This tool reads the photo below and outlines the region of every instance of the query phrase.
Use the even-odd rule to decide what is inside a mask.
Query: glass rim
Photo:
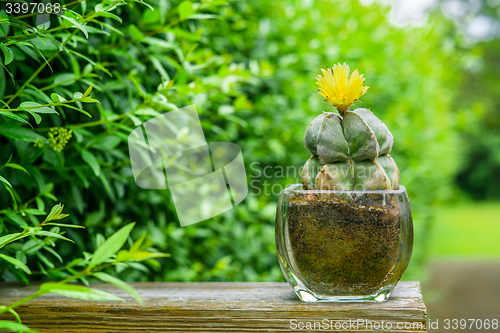
[[[399,185],[399,190],[365,190],[367,191],[359,190],[340,191],[336,190],[295,190],[295,188],[299,186],[303,187],[303,184],[299,183],[297,184],[293,184],[284,189],[283,192],[291,192],[303,194],[323,193],[342,194],[401,194],[406,192],[406,188],[402,185]]]

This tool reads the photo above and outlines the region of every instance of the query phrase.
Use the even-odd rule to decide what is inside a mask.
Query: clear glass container
[[[295,184],[283,190],[280,195],[276,218],[276,244],[278,257],[283,274],[300,299],[307,302],[324,301],[376,301],[381,302],[387,300],[409,264],[413,245],[413,226],[408,196],[405,188],[401,185],[398,190],[380,191],[341,191],[303,190],[302,184]]]

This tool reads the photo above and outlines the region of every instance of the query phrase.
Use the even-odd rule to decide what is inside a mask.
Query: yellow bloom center
[[[68,142],[72,136],[72,130],[68,130],[65,128],[61,128],[53,127],[55,128],[51,128],[48,134],[48,141],[53,150],[58,152],[62,151],[64,147]]]
[[[342,64],[339,63],[331,68],[327,68],[327,70],[321,69],[323,75],[318,75],[316,84],[319,86],[319,93],[324,97],[326,101],[330,103],[343,115],[356,100],[360,98],[361,95],[365,94],[369,87],[367,86],[363,86],[365,81],[363,75],[360,75],[357,68],[351,75],[349,66],[346,63]]]

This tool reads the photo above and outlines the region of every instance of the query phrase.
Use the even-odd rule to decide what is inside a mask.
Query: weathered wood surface
[[[323,324],[322,330],[317,323],[316,330],[303,329],[300,331],[326,331],[353,332],[357,331],[396,332],[426,332],[426,308],[423,302],[418,282],[400,282],[389,300],[383,303],[306,303],[299,300],[287,283],[132,283],[144,300],[145,305],[139,305],[121,290],[111,285],[96,283],[91,287],[112,293],[127,300],[129,302],[100,302],[75,300],[49,294],[35,299],[16,309],[25,324],[42,332],[217,332],[282,332],[291,331],[294,325],[306,327],[308,322],[313,325],[315,321]],[[35,284],[28,286],[4,283],[0,285],[0,305],[10,304],[35,292],[39,286]],[[10,315],[0,315],[0,319],[13,319]],[[324,320],[328,321],[328,329],[325,328]],[[365,327],[367,319],[370,326]]]

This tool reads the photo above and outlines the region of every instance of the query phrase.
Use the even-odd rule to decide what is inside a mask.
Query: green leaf
[[[105,190],[109,197],[112,202],[115,202],[116,198],[112,189],[109,183],[108,179],[104,173],[101,173],[99,177],[99,178],[101,181]]]
[[[43,100],[45,102],[42,104],[50,104],[51,102],[51,100],[48,95],[36,87],[30,84],[26,84],[26,87],[30,88],[25,90],[26,92],[30,92],[30,89],[34,90],[33,91],[32,96],[37,97]]]
[[[64,20],[65,19],[71,23],[77,28],[83,32],[87,39],[88,39],[88,33],[84,26],[77,22],[75,20],[64,15],[61,16]]]
[[[124,301],[124,300],[116,296],[106,292],[90,288],[83,287],[78,285],[72,285],[68,284],[56,283],[48,282],[50,283],[45,283],[40,286],[39,292],[45,294],[49,293],[53,293],[61,295],[66,297],[78,299],[83,300],[106,301]]]
[[[101,171],[100,166],[98,162],[96,157],[90,152],[86,150],[82,150],[81,153],[82,159],[91,167],[93,171],[96,176],[99,176]]]
[[[42,121],[42,117],[35,112],[29,110],[27,109],[23,109],[27,112],[33,116],[37,125]]]
[[[159,61],[154,56],[150,56],[150,59],[152,63],[159,73],[166,81],[170,81],[170,77],[167,72]]]
[[[68,238],[56,233],[43,230],[42,231],[38,231],[37,234],[38,235],[50,237],[53,237],[61,239],[74,243],[74,241]]]
[[[28,274],[31,274],[31,271],[28,266],[25,265],[25,264],[18,260],[12,257],[7,256],[2,254],[0,254],[0,258],[2,258],[8,262],[12,264],[21,269]]]
[[[39,47],[35,45],[30,41],[25,44],[32,46],[30,47],[34,47],[36,51],[37,51],[39,56],[42,57],[42,58],[48,67],[50,68],[51,72],[53,72],[53,70],[50,64],[44,56],[42,52],[41,52]],[[18,41],[17,45],[19,48],[19,44],[20,44]]]
[[[8,309],[9,314],[10,313],[16,318],[17,322],[21,324],[22,322],[19,315],[16,311],[11,308],[12,309]]]
[[[0,111],[0,115],[13,119],[20,122],[25,123],[31,126],[31,124],[27,121],[19,116],[15,115],[13,112],[5,111]]]
[[[4,177],[0,176],[0,181],[12,188],[12,186]]]
[[[0,248],[11,242],[11,240],[22,234],[20,233],[13,233],[15,234],[10,234],[0,237]],[[28,236],[29,235],[25,235],[22,237],[18,239],[20,239]]]
[[[93,87],[94,86],[90,85],[83,95],[84,98],[90,95],[91,91],[92,91]]]
[[[76,77],[74,73],[62,73],[55,76],[53,84],[56,85],[64,86],[68,86],[72,84],[76,79]],[[54,100],[53,96],[52,99]]]
[[[95,62],[91,59],[84,55],[75,51],[76,50],[69,50],[70,52],[71,53],[87,61],[89,63],[85,65],[83,72],[83,74],[87,74],[91,73],[93,65],[95,65]],[[107,35],[111,35],[110,34],[106,32]],[[89,70],[90,67],[90,72]],[[87,28],[89,28],[88,26]]]
[[[8,217],[9,221],[10,220],[19,226],[23,228],[27,227],[28,226],[26,222],[20,215],[12,212],[5,212],[4,215]]]
[[[6,103],[1,99],[4,97],[6,88],[6,83],[7,79],[6,79],[4,70],[3,69],[4,65],[0,66],[0,100],[2,103]],[[9,108],[9,106],[5,104],[7,108]],[[1,24],[0,26],[1,28]]]
[[[147,3],[142,0],[132,0],[133,2],[137,2],[142,4],[146,6],[152,11],[154,11],[154,7],[153,7]]]
[[[144,304],[140,296],[136,290],[125,282],[106,273],[102,272],[97,272],[99,273],[92,274],[99,279],[104,282],[110,283],[120,288],[130,294],[138,303],[143,304]]]
[[[65,98],[55,93],[52,93],[51,95],[51,99],[54,103],[58,103],[68,101]]]
[[[11,63],[14,59],[14,54],[10,48],[5,45],[6,44],[0,43],[0,48],[3,52],[4,56],[4,65],[7,65]]]
[[[180,18],[186,18],[193,14],[194,12],[193,7],[191,1],[184,1],[180,3],[178,7],[178,11]]]
[[[73,68],[73,72],[77,78],[81,76],[81,72],[79,64],[75,57],[70,53],[68,55],[70,56],[72,68]]]
[[[89,103],[101,103],[97,100],[92,98],[83,98],[79,100],[80,102]]]
[[[11,197],[13,202],[13,206],[14,210],[17,210],[18,208],[18,206],[17,202],[16,197],[12,188],[3,183],[4,188],[8,191]]]
[[[92,118],[92,116],[87,112],[79,108],[77,108],[71,105],[67,104],[63,104],[62,106],[72,109],[76,110],[86,115],[90,118]]]
[[[42,193],[41,195],[50,199],[54,201],[57,201],[57,199],[53,194],[49,193]]]
[[[2,135],[14,139],[20,140],[26,142],[35,142],[37,138],[46,142],[48,141],[44,137],[30,130],[23,128],[10,125],[2,124],[0,127],[0,135]]]
[[[6,167],[7,167],[23,171],[24,172],[29,175],[30,175],[28,171],[23,167],[17,164],[13,163],[8,163],[3,166]]]
[[[101,64],[98,63],[93,67],[97,70],[101,70],[103,71],[111,77],[113,77],[112,73],[105,67]]]
[[[124,33],[113,26],[109,24],[93,19],[90,21],[93,22],[97,24],[101,25],[109,29],[113,32],[121,36],[124,36]]]
[[[13,74],[7,69],[7,67],[0,62],[0,65],[10,77],[12,81],[13,85],[15,85],[15,78]],[[3,83],[5,83],[5,73],[2,71],[0,71],[0,76],[2,76],[2,80],[3,80],[0,84]],[[3,91],[5,88],[5,86],[3,85],[1,87]]]
[[[43,246],[43,248],[57,258],[60,262],[61,263],[63,263],[63,261],[60,255],[52,248],[48,246]]]
[[[132,252],[130,251],[122,250],[117,254],[116,261],[122,262],[135,261],[142,261],[147,259],[160,258],[170,257],[170,254],[157,252],[141,251]]]
[[[29,208],[28,209],[24,209],[23,212],[27,214],[38,215],[43,215],[47,214],[43,211],[37,209]]]
[[[46,221],[50,221],[60,215],[63,209],[63,206],[59,204],[52,206],[50,213],[47,216],[45,220]],[[51,191],[46,191],[49,192]]]
[[[98,16],[104,17],[108,17],[113,19],[121,23],[122,23],[122,19],[118,16],[109,12],[104,12],[100,11],[102,12],[98,12]]]
[[[54,269],[55,267],[51,260],[48,259],[43,253],[38,250],[35,253],[36,256],[39,260],[39,266],[42,267],[41,263],[45,264],[49,269]]]
[[[41,197],[36,197],[35,200],[37,204],[38,209],[43,210],[41,211],[45,211],[45,203]]]
[[[131,24],[129,27],[129,30],[131,34],[136,40],[140,41],[144,39],[144,35],[143,34],[135,25]]]
[[[123,227],[116,232],[105,241],[95,252],[89,265],[89,267],[93,267],[102,263],[118,252],[125,243],[129,235],[135,224],[134,222]]]
[[[32,102],[24,102],[22,103],[21,103],[19,108],[22,109],[26,109],[26,111],[30,111],[38,113],[47,114],[57,114],[59,113],[52,108],[48,106],[41,106],[43,105],[38,103]]]
[[[98,34],[110,36],[111,34],[105,30],[103,30],[87,25],[85,27],[89,34]],[[71,51],[69,52],[73,53],[75,52]]]
[[[146,232],[143,232],[139,238],[134,242],[129,251],[129,252],[133,253],[139,251],[140,248],[147,235]]]
[[[113,149],[120,144],[121,140],[119,137],[115,136],[106,136],[102,141],[97,144],[93,145],[92,148],[95,149],[106,151],[112,150]]]
[[[26,43],[20,42],[21,43],[16,43],[16,46],[20,49],[26,54],[38,62],[40,61],[39,56],[33,49],[33,47],[30,43]]]
[[[209,19],[220,18],[220,16],[219,15],[209,14],[194,14],[189,17],[189,19]]]
[[[22,324],[14,322],[8,321],[0,320],[0,329],[5,329],[10,330],[15,332],[38,333],[40,332],[35,330],[34,330]]]

